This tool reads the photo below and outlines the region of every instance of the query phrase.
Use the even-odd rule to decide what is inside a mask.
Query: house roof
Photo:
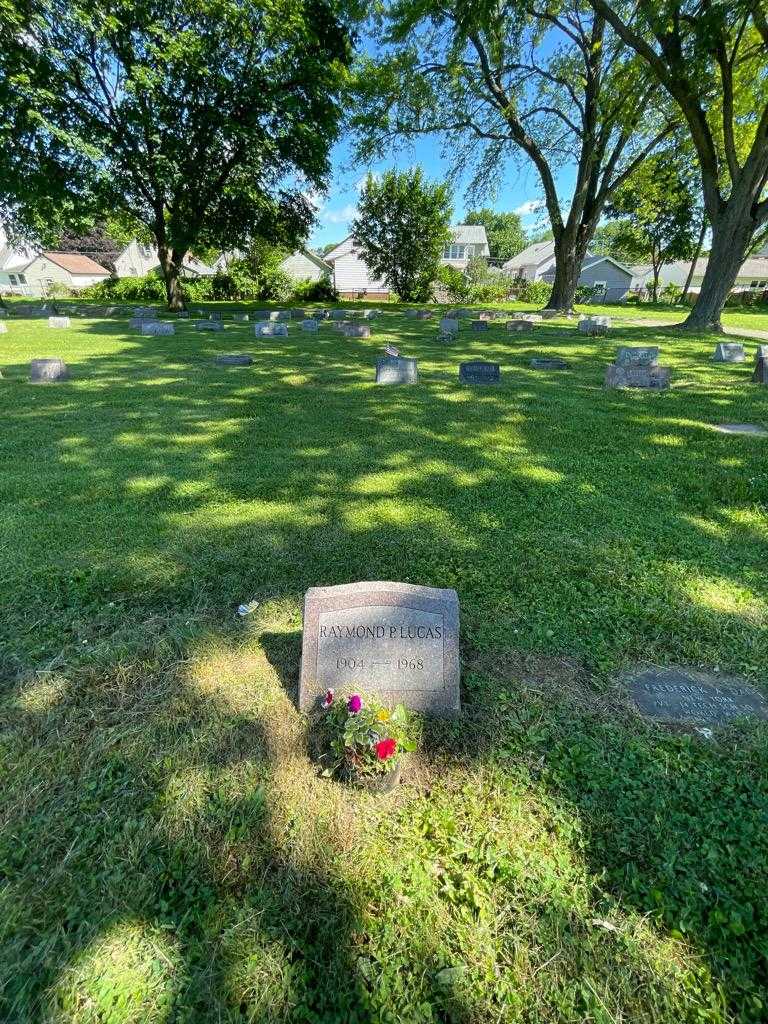
[[[597,255],[591,256],[588,254],[585,258],[580,269],[584,270],[606,261],[610,262],[623,271],[629,276],[634,276],[633,268],[623,263],[608,255]]]
[[[353,237],[352,234],[349,234],[333,247],[334,248],[327,252],[323,258],[326,262],[330,263],[330,261],[336,258],[337,252],[343,245]]]
[[[537,266],[554,255],[554,240],[550,239],[540,242],[531,244],[519,253],[503,264],[503,268],[506,269],[535,264]]]
[[[40,257],[44,257],[74,275],[84,274],[88,275],[97,274],[110,276],[110,272],[105,268],[87,256],[73,253],[66,253],[47,251],[40,252]]]
[[[475,225],[459,224],[451,228],[452,238],[452,242],[460,244],[488,245],[486,230],[483,225]]]
[[[322,257],[308,249],[300,248],[285,258],[282,262],[284,262],[289,259],[298,252],[324,272],[330,272],[332,269],[331,265],[325,261]]]

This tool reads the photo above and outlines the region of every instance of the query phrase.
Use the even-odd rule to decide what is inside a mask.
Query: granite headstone
[[[418,367],[416,358],[385,356],[376,360],[376,384],[385,385],[418,383]]]
[[[59,358],[41,358],[32,360],[30,366],[30,380],[33,382],[52,382],[61,381],[69,379],[69,371],[67,366],[63,360]]]
[[[253,364],[253,357],[249,354],[243,353],[241,354],[223,354],[216,356],[215,363],[221,366],[248,366]]]
[[[660,667],[648,666],[624,676],[624,681],[640,711],[648,717],[665,722],[709,726],[723,725],[742,717],[768,719],[768,702],[763,694],[744,680],[707,673],[684,667]]]
[[[310,588],[305,595],[299,705],[303,710],[313,707],[327,690],[352,691],[359,687],[390,706],[402,702],[413,710],[438,715],[456,715],[460,709],[459,682],[459,606],[456,591],[392,582],[363,582],[338,586]]]
[[[491,385],[500,383],[500,364],[481,360],[474,360],[460,363],[459,372],[459,382],[463,384],[478,385]]]
[[[740,363],[746,361],[746,354],[743,345],[739,343],[717,343],[712,359],[717,362]]]

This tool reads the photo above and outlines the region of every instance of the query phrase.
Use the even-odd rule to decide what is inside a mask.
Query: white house
[[[389,299],[390,295],[389,285],[383,278],[377,279],[362,258],[352,236],[349,235],[333,249],[324,255],[324,261],[331,266],[334,285],[341,298]],[[481,225],[457,225],[452,230],[452,238],[444,250],[441,263],[464,270],[472,256],[489,256],[489,248],[485,228]]]
[[[9,245],[7,235],[1,223],[0,226],[0,292],[19,294],[31,294],[24,271],[36,254],[36,250],[30,244],[22,244],[14,246]]]
[[[390,294],[389,286],[384,279],[375,277],[360,255],[352,236],[351,234],[324,256],[324,260],[332,269],[332,281],[340,297],[348,299],[364,298],[375,299],[388,299]]]
[[[23,283],[28,290],[26,294],[39,295],[47,295],[54,284],[62,284],[71,289],[76,290],[107,280],[112,276],[110,271],[85,255],[52,251],[43,251],[38,254],[21,269],[16,271],[16,276],[24,279]]]
[[[333,277],[333,267],[321,257],[306,249],[299,249],[284,259],[280,264],[280,268],[294,281],[301,281],[306,280],[319,281],[326,277]]]
[[[489,258],[490,252],[485,226],[481,225],[471,225],[459,224],[452,229],[452,240],[445,247],[441,263],[452,266],[460,270],[464,270],[472,257],[480,257]]]
[[[115,277],[143,277],[158,270],[160,266],[157,250],[134,239],[125,248],[115,260]],[[189,255],[183,262],[182,276],[197,277],[212,276],[216,270]]]

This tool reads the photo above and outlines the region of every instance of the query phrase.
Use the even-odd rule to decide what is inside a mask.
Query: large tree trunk
[[[555,265],[555,272],[552,290],[549,300],[544,308],[555,310],[562,313],[572,313],[577,285],[584,256],[584,252],[576,247],[572,238],[566,232],[560,239],[556,239],[554,247]]]
[[[681,327],[691,331],[722,331],[721,314],[726,299],[733,286],[748,249],[756,225],[752,215],[751,202],[740,202],[733,196],[724,207],[719,217],[712,220],[712,247],[699,295],[688,317]]]
[[[180,272],[185,254],[175,250],[171,252],[167,247],[159,246],[158,251],[159,259],[164,279],[169,311],[180,311],[184,309],[184,299],[180,279]]]

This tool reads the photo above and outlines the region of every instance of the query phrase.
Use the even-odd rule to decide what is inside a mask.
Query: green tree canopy
[[[452,213],[449,190],[446,185],[429,183],[424,177],[420,168],[400,172],[389,170],[378,180],[369,174],[360,197],[359,213],[352,226],[353,236],[367,264],[376,275],[384,278],[404,302],[421,302],[428,300],[432,286],[437,277],[443,250],[450,237],[449,227]]]
[[[679,109],[687,125],[698,160],[705,207],[712,234],[712,247],[700,293],[685,325],[697,331],[706,326],[719,330],[722,307],[754,238],[760,237],[768,221],[768,15],[764,0],[731,0],[727,3],[692,0],[588,0],[598,16],[605,19],[628,46],[633,48]]]
[[[655,97],[662,92],[643,64],[606,23],[580,0],[533,6],[523,0],[461,0],[447,4],[434,0],[385,0],[375,30],[386,45],[378,56],[361,58],[355,78],[357,101],[352,123],[359,136],[361,154],[384,154],[403,139],[427,132],[443,136],[453,168],[474,167],[473,194],[500,188],[508,158],[529,158],[538,173],[555,242],[556,273],[549,305],[554,308],[571,308],[581,262],[610,195],[671,129],[668,111]],[[557,174],[565,164],[574,170],[574,187],[569,205],[563,203],[557,189]]]
[[[29,0],[21,8],[2,7],[5,39],[0,52],[0,99],[9,103],[0,124],[0,203],[34,226],[72,211],[111,214],[119,211],[147,229],[156,241],[171,306],[181,304],[178,276],[185,255],[194,247],[227,249],[246,244],[249,236],[263,235],[288,242],[306,234],[314,214],[306,191],[323,187],[329,168],[328,151],[337,134],[341,113],[340,94],[351,57],[350,32],[339,0],[196,0],[107,0],[94,6],[89,0]]]
[[[679,158],[680,150],[656,154],[642,165],[613,196],[607,210],[609,216],[623,219],[614,222],[624,230],[617,232],[616,240],[629,254],[632,260],[647,260],[652,266],[652,299],[657,302],[659,275],[662,265],[668,262],[690,258],[694,252],[703,214],[696,184],[696,172],[691,162]]]
[[[497,260],[508,260],[523,250],[526,244],[524,233],[519,215],[513,212],[498,212],[488,208],[483,208],[476,211],[471,211],[464,217],[464,223],[471,225],[481,225],[485,227],[488,239],[491,258]]]

